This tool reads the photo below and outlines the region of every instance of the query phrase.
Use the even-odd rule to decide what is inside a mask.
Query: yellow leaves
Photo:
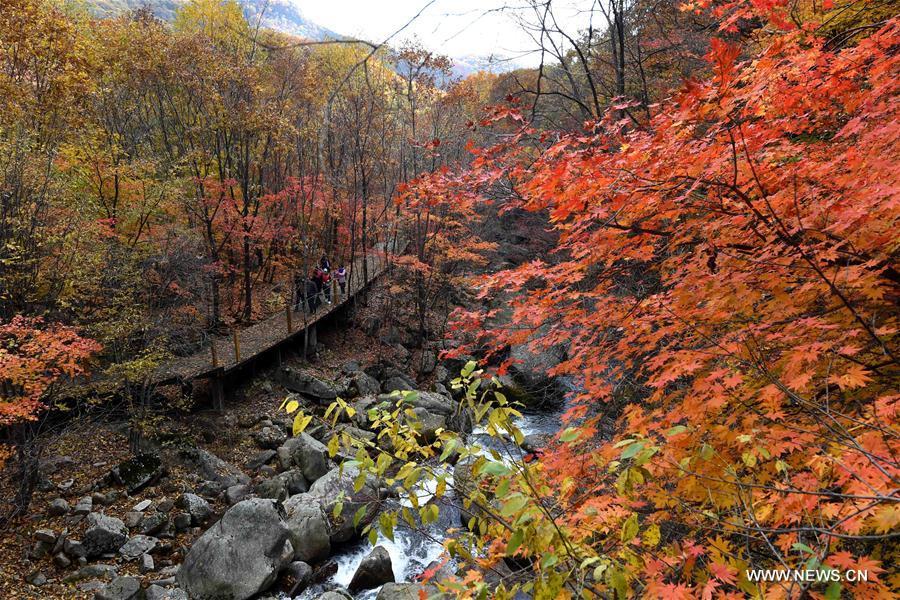
[[[872,528],[875,533],[885,533],[897,531],[900,527],[900,507],[896,502],[884,505],[876,509],[874,516],[869,519],[868,523]]]

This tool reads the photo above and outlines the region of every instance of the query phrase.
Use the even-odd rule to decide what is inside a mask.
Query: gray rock
[[[357,592],[363,590],[375,588],[386,583],[395,581],[390,555],[383,546],[376,546],[361,562],[353,576],[348,587],[351,592]]]
[[[97,513],[91,513],[87,518],[87,528],[84,533],[82,542],[86,550],[86,556],[90,558],[103,554],[116,552],[127,540],[128,531],[125,525],[120,519]]]
[[[189,600],[187,593],[183,590],[179,588],[167,589],[159,585],[150,585],[145,592],[145,600]]]
[[[93,507],[93,500],[89,495],[78,500],[73,510],[73,515],[86,515],[92,511]]]
[[[250,478],[234,466],[208,451],[198,448],[193,448],[181,451],[180,457],[187,467],[193,470],[206,480],[215,482],[226,488],[239,484],[249,484]]]
[[[197,492],[201,495],[206,497],[215,498],[221,495],[225,491],[226,487],[219,482],[209,481],[204,481],[197,487]]]
[[[352,597],[348,594],[342,593],[339,591],[334,590],[323,593],[317,596],[316,600],[351,600]]]
[[[353,375],[351,379],[351,387],[354,388],[357,396],[377,395],[381,390],[381,386],[377,379],[374,378],[364,372],[358,372]]]
[[[107,480],[113,483],[125,486],[129,494],[133,494],[142,489],[157,482],[163,474],[162,464],[160,458],[153,454],[140,454],[119,464],[109,474]]]
[[[431,443],[435,441],[439,429],[447,429],[447,419],[442,415],[430,412],[426,409],[420,407],[412,408],[412,415],[404,414],[404,419],[409,426],[420,435],[426,443]]]
[[[208,530],[193,544],[176,576],[177,583],[192,597],[197,600],[223,598],[243,600],[268,588],[275,580],[279,572],[292,560],[294,553],[289,531],[285,524],[283,509],[273,500],[252,499],[241,502],[230,508],[217,523]]]
[[[225,494],[227,503],[231,506],[234,505],[248,497],[252,491],[251,486],[244,484],[239,484],[228,487]]]
[[[47,577],[40,571],[34,571],[25,577],[26,582],[34,586],[39,587],[45,585],[48,581]]]
[[[87,552],[83,544],[78,540],[67,538],[64,543],[63,550],[69,557],[77,559],[79,558],[86,557]]]
[[[275,450],[262,450],[247,461],[246,465],[248,469],[256,471],[271,461],[277,454]]]
[[[287,514],[286,525],[289,531],[294,552],[294,559],[309,562],[314,562],[327,558],[330,553],[331,548],[328,519],[321,509],[321,503],[319,499],[308,494],[298,494],[288,499],[283,506]]]
[[[33,537],[37,540],[46,542],[52,545],[56,542],[57,538],[57,534],[53,531],[49,529],[39,529],[34,532]]]
[[[357,492],[354,488],[354,483],[359,471],[357,467],[345,467],[341,473],[341,467],[336,467],[312,484],[308,496],[317,499],[323,513],[327,516],[330,540],[332,544],[346,542],[357,536],[360,529],[374,517],[379,501],[379,483],[374,477],[367,475],[361,489]],[[354,528],[353,517],[362,506],[367,506],[366,517]],[[342,510],[336,518],[333,513],[339,498],[343,498]]]
[[[190,493],[184,493],[178,499],[177,506],[188,513],[190,516],[191,524],[197,526],[204,524],[209,519],[212,514],[212,510],[208,502],[200,496]]]
[[[298,494],[306,492],[309,488],[309,484],[306,479],[300,471],[296,469],[291,469],[276,476],[283,484],[289,497]]]
[[[333,590],[317,596],[316,600],[351,600],[353,597],[348,594],[340,592],[342,591]]]
[[[415,583],[385,583],[379,591],[376,600],[419,600],[420,596],[419,594],[420,590],[424,590],[427,596],[429,597],[438,593],[437,587],[432,585],[426,585]]]
[[[129,529],[138,527],[141,523],[144,517],[144,512],[130,511],[125,514],[124,522]]]
[[[114,578],[117,574],[117,570],[115,566],[104,564],[95,564],[83,566],[74,573],[67,576],[63,579],[63,583],[73,583],[87,579],[96,578],[107,580]]]
[[[446,367],[442,365],[437,365],[434,371],[434,380],[439,383],[446,385],[452,378],[450,375],[450,373]]]
[[[282,429],[272,426],[265,426],[253,433],[253,438],[259,447],[265,449],[275,449],[284,443],[287,438],[286,434]]]
[[[341,367],[341,372],[346,375],[350,375],[357,372],[361,371],[361,365],[357,361],[351,360],[344,363]]]
[[[139,569],[142,574],[147,574],[145,573],[151,572],[155,569],[154,558],[149,554],[143,554],[140,558],[140,562]]]
[[[191,528],[191,515],[185,512],[177,512],[172,519],[172,525],[175,529],[175,533],[180,533],[187,530]]]
[[[39,540],[35,542],[30,551],[30,557],[39,560],[47,556],[51,551],[53,547],[52,543],[43,540]]]
[[[312,376],[291,367],[283,367],[280,372],[280,379],[282,384],[289,390],[303,395],[313,399],[319,403],[326,404],[334,400],[337,396],[336,390],[330,385]]]
[[[76,585],[76,587],[79,591],[86,592],[96,592],[103,589],[106,584],[99,580],[94,579],[89,581],[83,582]]]
[[[156,535],[163,531],[170,521],[167,514],[159,512],[153,512],[145,515],[140,524],[141,532],[146,535]]]
[[[117,577],[102,589],[97,591],[94,597],[95,600],[138,600],[143,596],[139,579],[135,577],[126,577]]]
[[[313,482],[326,473],[330,468],[327,447],[304,431],[298,436],[290,438],[278,450],[279,463],[285,471],[294,465],[298,468],[308,482]]]
[[[394,376],[385,380],[382,384],[382,391],[385,393],[396,391],[414,390],[414,386],[408,379],[398,376]]]
[[[60,497],[52,500],[49,506],[48,512],[50,516],[60,516],[65,515],[70,511],[70,507],[67,501]]]
[[[142,512],[151,506],[152,502],[150,499],[145,499],[133,507],[131,511],[138,512]]]
[[[297,560],[291,563],[285,570],[285,572],[292,582],[290,590],[288,592],[288,597],[293,597],[307,587],[312,580],[313,570],[311,566],[305,562]]]
[[[53,557],[53,562],[60,568],[65,568],[69,567],[72,563],[71,559],[62,552],[57,552]]]
[[[282,501],[286,499],[288,494],[283,481],[276,477],[260,481],[255,487],[254,493],[255,492],[256,497],[273,499],[278,501]]]
[[[143,554],[151,552],[157,545],[159,541],[157,538],[144,535],[137,535],[130,538],[118,551],[124,559],[129,561],[140,558]]]
[[[437,356],[436,352],[427,349],[422,351],[420,368],[420,372],[424,374],[429,374],[435,371],[437,364]]]
[[[173,509],[175,505],[175,501],[170,498],[164,498],[158,502],[156,508],[157,512],[168,513]]]

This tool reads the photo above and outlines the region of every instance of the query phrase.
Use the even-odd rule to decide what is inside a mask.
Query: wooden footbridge
[[[212,379],[216,384],[217,401],[221,395],[221,382],[224,376],[253,362],[261,355],[278,349],[285,345],[297,343],[302,339],[305,346],[314,331],[315,326],[346,305],[375,281],[389,266],[389,255],[382,247],[372,250],[367,256],[356,259],[348,271],[346,291],[342,294],[334,277],[331,283],[331,304],[322,302],[315,312],[309,312],[307,302],[300,302],[298,306],[286,305],[284,311],[242,329],[234,329],[229,336],[214,336],[208,346],[189,356],[175,358],[159,367],[152,378],[154,384],[185,383],[198,379]],[[403,249],[406,244],[398,242],[395,247]]]

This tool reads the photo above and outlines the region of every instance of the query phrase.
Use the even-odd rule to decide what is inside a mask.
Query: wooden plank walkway
[[[247,327],[236,331],[230,336],[218,336],[213,338],[210,345],[192,355],[175,359],[160,366],[152,380],[158,384],[179,381],[186,381],[225,374],[252,361],[259,355],[275,348],[292,338],[303,335],[306,329],[322,321],[362,291],[387,269],[388,265],[383,248],[372,250],[366,258],[369,280],[364,283],[362,257],[356,260],[348,272],[348,292],[342,296],[337,285],[333,285],[332,304],[322,303],[315,313],[304,312],[303,307],[298,311],[291,309],[289,318],[288,309]],[[399,247],[404,248],[406,243],[398,243]]]

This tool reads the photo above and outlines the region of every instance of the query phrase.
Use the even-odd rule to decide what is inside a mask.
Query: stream
[[[460,527],[459,510],[447,504],[441,504],[438,521],[425,528],[411,528],[401,519],[394,531],[394,540],[390,540],[379,534],[377,545],[384,546],[391,558],[395,581],[400,582],[412,581],[444,553],[443,543],[449,529]],[[329,559],[337,564],[337,572],[323,585],[312,585],[292,600],[315,600],[320,594],[336,585],[346,589],[363,558],[373,549],[366,539],[342,547]],[[558,432],[562,423],[562,416],[568,405],[568,400],[553,408],[525,410],[515,423],[525,436],[537,434],[552,436]],[[502,454],[510,449],[489,436],[482,427],[476,426],[468,437],[469,444],[476,444],[485,450],[495,449]],[[434,482],[426,482],[425,488],[419,494],[420,505],[424,505],[434,490]],[[380,588],[360,592],[353,596],[357,600],[371,600],[376,597]],[[574,388],[573,383],[566,381],[559,381],[571,392]],[[513,452],[523,452],[517,447],[513,446]],[[288,596],[282,596],[282,600],[288,600]],[[448,495],[452,493],[448,488]]]

